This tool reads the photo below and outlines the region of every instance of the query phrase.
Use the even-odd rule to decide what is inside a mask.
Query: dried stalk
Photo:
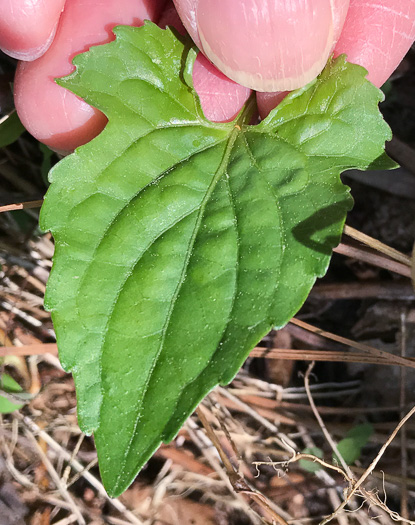
[[[353,474],[349,467],[342,456],[339,452],[337,445],[332,438],[325,425],[319,413],[315,404],[310,390],[309,379],[315,364],[313,361],[308,367],[304,379],[305,388],[306,390],[308,399],[314,415],[326,439],[342,466],[344,471],[346,472],[349,478],[353,479]]]
[[[406,265],[391,259],[383,255],[380,255],[366,248],[353,246],[341,243],[332,251],[346,256],[378,267],[396,273],[405,277],[411,277],[411,268]]]
[[[38,208],[42,206],[43,200],[36,200],[34,201],[30,201],[19,203],[15,203],[8,205],[0,206],[0,213],[19,210],[23,209],[27,209]]]
[[[82,464],[75,459],[71,459],[71,454],[52,438],[48,433],[44,431],[34,422],[30,418],[19,413],[15,412],[13,416],[23,423],[34,434],[40,437],[56,452],[61,455],[66,461],[70,462],[72,468],[78,472],[83,472],[82,477],[103,497],[119,512],[123,515],[134,525],[141,525],[144,523],[130,511],[127,508],[119,499],[113,499],[109,497],[101,483],[89,472],[85,470]]]
[[[388,447],[404,424],[409,420],[411,416],[415,414],[415,405],[399,423],[388,439],[383,445],[375,458],[357,481],[353,483],[353,485],[348,492],[346,498],[336,510],[329,516],[324,519],[319,525],[325,525],[333,519],[334,519],[339,512],[344,509],[354,495],[358,492],[362,485],[375,468]],[[370,500],[379,506],[389,513],[394,520],[401,521],[413,525],[415,522],[406,519],[391,511],[377,498],[377,501]],[[370,494],[364,490],[363,495],[367,497]]]
[[[371,346],[348,339],[315,327],[307,323],[296,318],[291,318],[290,323],[323,337],[356,349],[360,351],[376,357],[394,361],[393,364],[415,368],[415,361],[398,356],[393,356],[389,353],[375,348]]]
[[[344,230],[344,234],[358,241],[379,252],[384,254],[393,259],[411,268],[411,257],[410,257],[387,245],[345,224]]]
[[[239,493],[245,493],[271,516],[273,523],[277,523],[281,525],[288,525],[286,520],[274,510],[265,496],[248,485],[240,472],[236,471],[225,452],[214,430],[205,415],[203,406],[201,404],[196,411],[199,418],[209,438],[216,448],[224,466],[231,484],[235,491]]]

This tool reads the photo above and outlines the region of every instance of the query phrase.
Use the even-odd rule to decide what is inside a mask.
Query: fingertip
[[[275,92],[257,92],[256,95],[258,109],[261,119],[265,119],[273,109],[282,102],[282,101],[289,92],[290,91],[277,91]],[[339,38],[345,22],[349,5],[349,0],[332,0],[333,37],[333,47]]]
[[[333,27],[333,48],[339,39],[344,26],[350,4],[350,0],[331,0],[332,7]]]
[[[251,94],[251,90],[233,82],[222,73],[200,52],[196,59],[193,70],[193,84],[195,89],[199,96],[203,112],[206,118],[214,122],[229,122],[234,120]]]
[[[131,25],[141,25],[144,19],[151,19],[159,15],[159,7],[165,1],[153,2],[130,0],[106,0],[105,6],[93,0],[71,0],[67,4],[60,21],[55,38],[49,49],[43,56],[32,62],[20,62],[16,75],[14,84],[16,109],[26,129],[36,138],[55,150],[68,151],[88,142],[98,135],[106,125],[107,119],[98,109],[92,107],[69,91],[56,83],[54,79],[68,75],[75,69],[71,61],[74,56],[89,49],[90,46],[106,43],[114,39],[112,28],[118,24]]]
[[[253,89],[265,92],[291,90],[303,86],[317,76],[323,68],[333,48],[336,30],[333,10],[341,0],[315,0],[311,2],[303,2],[288,0],[277,2],[263,2],[259,0],[246,0],[242,3],[238,0],[224,2],[220,0],[199,0],[196,13],[199,35],[204,53],[221,71],[234,81]],[[341,24],[341,15],[336,23]],[[342,0],[342,6],[349,0]]]
[[[100,133],[106,124],[107,120],[104,114],[61,86],[57,85],[51,77],[47,75],[45,67],[33,67],[34,63],[20,62],[16,71],[14,86],[15,105],[21,122],[30,133],[41,142],[53,149],[62,152],[69,152],[91,140]]]
[[[0,48],[7,54],[19,60],[34,60],[44,54],[51,44],[53,40],[58,22],[66,0],[32,0],[30,3],[25,0],[4,0],[0,5]]]
[[[335,49],[335,57],[345,52],[349,61],[365,67],[368,71],[368,79],[379,88],[386,81],[399,64],[411,46],[415,38],[415,1],[391,0],[351,0],[349,9],[342,33]]]

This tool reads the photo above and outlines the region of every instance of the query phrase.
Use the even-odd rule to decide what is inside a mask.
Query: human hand
[[[380,87],[399,63],[415,37],[415,0],[383,0],[382,4],[360,0],[335,0],[317,0],[303,2],[244,0],[174,0],[187,30],[200,48],[223,72],[238,83],[230,81],[200,54],[195,65],[193,77],[206,117],[215,121],[232,120],[249,96],[251,87],[256,90],[259,111],[263,117],[283,98],[286,90],[298,88],[314,78],[321,71],[332,51],[335,55],[346,53],[350,61],[363,65],[369,72],[369,79]],[[59,0],[36,0],[28,9],[26,0],[4,0],[0,5],[0,46],[13,56],[27,60],[19,64],[15,82],[15,105],[24,125],[39,140],[58,150],[69,151],[93,138],[103,129],[107,121],[103,114],[55,83],[53,79],[71,73],[74,69],[71,63],[72,57],[94,45],[113,40],[112,27],[119,24],[140,25],[146,17],[162,26],[169,24],[184,31],[172,5],[164,0],[106,0],[105,7],[96,0]]]
[[[258,108],[262,117],[269,113],[285,95],[285,91],[301,87],[317,76],[321,71],[332,53],[336,56],[345,53],[350,62],[360,64],[368,70],[368,79],[379,87],[386,81],[405,55],[415,38],[415,0],[351,0],[275,1],[249,0],[240,1],[206,0],[174,0],[175,4],[187,30],[201,51],[230,78],[257,91]]]

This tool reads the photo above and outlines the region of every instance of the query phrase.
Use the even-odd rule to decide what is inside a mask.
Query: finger
[[[273,109],[285,98],[289,91],[279,91],[275,92],[259,92],[256,94],[258,109],[261,118],[264,119],[269,113]],[[344,2],[343,0],[333,0],[332,3],[333,31],[333,40],[331,52],[332,52],[335,45],[339,38],[344,25],[349,5],[349,1]]]
[[[198,48],[202,51],[202,45],[198,33],[196,17],[196,13],[197,5],[199,0],[173,0],[177,11],[182,22],[187,31]]]
[[[368,78],[379,88],[389,77],[401,61],[415,39],[415,0],[351,0],[349,10],[341,36],[335,48],[335,55],[346,53],[349,61],[363,66],[369,71]]]
[[[228,122],[234,119],[250,96],[251,90],[233,82],[223,74],[199,52],[195,62],[192,75],[194,87],[200,99],[203,112],[206,118],[214,122]],[[159,22],[160,27],[164,28],[168,25],[175,27],[181,34],[185,34],[186,31],[181,21],[175,8],[171,4],[163,13]]]
[[[53,39],[59,19],[66,0],[32,0],[29,2],[26,0],[2,0],[0,3],[0,49],[12,57],[22,60],[34,60],[43,54],[49,47]]]
[[[222,73],[200,52],[196,59],[193,70],[193,81],[194,87],[200,99],[203,112],[206,118],[214,122],[229,122],[235,119],[238,114],[251,94],[251,90],[240,85],[231,80]]]
[[[345,23],[338,42],[335,47],[335,57],[345,52],[350,62],[360,64],[368,70],[368,79],[379,87],[386,81],[399,64],[415,39],[415,0],[403,0],[351,0]],[[257,98],[260,114],[263,119],[282,99],[285,95],[280,93],[272,94],[263,94],[258,93]]]
[[[281,0],[277,2],[273,0],[203,0],[175,0],[185,26],[189,27],[193,37],[196,29],[201,48],[208,58],[225,74],[234,81],[258,91],[279,91],[295,89],[304,85],[317,76],[323,68],[331,52],[349,2],[349,0]]]
[[[20,62],[16,73],[15,84],[15,102],[17,111],[22,122],[26,129],[39,140],[54,149],[64,151],[70,151],[89,141],[101,132],[106,123],[106,118],[101,112],[87,104],[78,97],[55,83],[54,78],[65,76],[75,69],[71,62],[74,56],[89,49],[90,45],[103,44],[114,39],[111,28],[118,24],[141,25],[144,19],[153,19],[157,17],[164,2],[140,0],[107,0],[103,3],[95,0],[69,0],[61,17],[54,41],[48,51],[34,62]]]
[[[289,92],[290,91],[278,91],[276,92],[257,92],[256,96],[258,111],[261,119],[264,119],[270,112],[273,109],[282,101]]]

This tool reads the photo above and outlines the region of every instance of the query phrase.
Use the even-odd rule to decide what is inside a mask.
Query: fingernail
[[[233,80],[254,90],[267,92],[291,90],[301,87],[317,76],[323,68],[333,47],[335,33],[331,0],[282,0],[278,1],[262,0],[200,0],[197,9],[197,24],[203,50],[210,60],[226,75]]]

